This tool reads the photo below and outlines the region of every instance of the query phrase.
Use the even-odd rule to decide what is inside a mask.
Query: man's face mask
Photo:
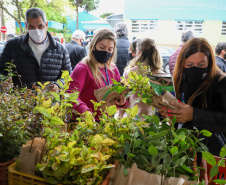
[[[32,30],[28,30],[29,35],[34,42],[39,43],[43,42],[45,40],[46,36],[46,30],[44,29],[36,29]]]

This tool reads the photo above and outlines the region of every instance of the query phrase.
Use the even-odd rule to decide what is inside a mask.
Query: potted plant
[[[26,88],[22,89],[19,89],[13,86],[12,83],[8,83],[8,80],[10,80],[14,74],[13,71],[13,66],[9,64],[8,70],[9,74],[6,78],[2,76],[2,80],[0,86],[3,87],[0,93],[0,149],[1,147],[0,156],[0,184],[7,184],[7,166],[14,161],[14,158],[19,156],[20,149],[23,143],[24,143],[28,140],[30,136],[28,130],[27,131],[28,126],[32,124],[34,120],[33,117],[33,111],[35,99],[32,91]]]

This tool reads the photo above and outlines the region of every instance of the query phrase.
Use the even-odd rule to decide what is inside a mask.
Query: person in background
[[[65,82],[61,78],[62,71],[67,70],[71,74],[71,65],[69,55],[67,50],[59,43],[54,40],[49,32],[47,31],[48,25],[45,14],[43,10],[38,8],[31,8],[26,11],[25,16],[25,24],[28,34],[15,37],[9,40],[6,44],[1,55],[0,60],[0,74],[7,75],[7,62],[11,62],[15,65],[16,69],[18,75],[11,78],[15,86],[23,87],[24,86],[31,88],[34,83],[39,82],[43,83],[48,81],[52,82],[46,87],[50,90],[54,91],[58,91],[59,87],[60,87],[56,80],[60,80],[63,84]]]
[[[141,67],[150,67],[151,72],[154,76],[160,73],[165,73],[161,70],[162,66],[162,60],[160,55],[156,47],[155,41],[153,39],[145,38],[144,39],[138,40],[136,48],[136,57],[135,62],[130,64],[129,66],[129,70],[125,71],[125,78],[129,78],[129,72],[131,71],[135,71],[139,74],[143,75],[147,74],[148,71]],[[138,98],[137,94],[133,94],[128,98],[127,103],[127,108],[131,108],[135,106],[136,105],[138,105],[139,109],[138,114],[137,114],[140,118],[143,114],[147,115],[151,115],[155,114],[155,111],[153,107],[149,105],[142,102],[142,101],[139,103],[135,103]],[[121,110],[119,114],[122,118],[123,113]]]
[[[73,81],[71,81],[68,92],[72,92],[77,89],[80,93],[78,99],[80,105],[74,104],[73,109],[81,114],[87,111],[90,112],[94,112],[94,106],[91,100],[98,102],[94,95],[94,91],[102,87],[109,85],[113,83],[112,79],[119,81],[121,80],[119,72],[117,68],[114,63],[114,59],[116,51],[116,45],[115,36],[113,32],[108,29],[102,29],[97,31],[90,44],[89,51],[89,55],[80,62],[78,64],[73,71],[71,75]],[[126,106],[126,102],[124,96],[119,96],[115,101],[115,106],[122,107]],[[100,116],[100,112],[97,112],[95,119],[97,121],[99,120],[98,116]],[[73,120],[75,120],[77,116],[73,115]]]
[[[65,46],[69,53],[72,67],[73,70],[77,64],[87,55],[86,50],[83,46],[83,43],[85,39],[85,34],[84,32],[80,30],[75,30],[72,36],[72,40],[67,44]]]
[[[221,149],[226,143],[225,135],[226,133],[226,128],[225,124],[226,116],[226,75],[221,71],[219,69],[216,64],[214,54],[210,45],[204,38],[194,38],[186,42],[179,55],[175,69],[174,80],[175,89],[177,98],[182,102],[180,103],[171,103],[179,109],[177,110],[168,110],[160,109],[160,114],[164,115],[168,114],[172,119],[175,115],[177,122],[183,123],[182,128],[192,129],[195,127],[199,130],[205,129],[213,133],[210,137],[205,137],[204,143],[208,148],[210,153],[218,156]]]
[[[128,32],[127,25],[121,22],[117,24],[116,24],[114,28],[116,35],[117,38],[116,42],[117,52],[117,56],[116,65],[119,70],[121,77],[123,74],[124,70],[127,65],[129,61],[129,51],[128,51],[130,43],[127,37],[128,36]]]
[[[171,75],[172,77],[174,73],[174,68],[176,64],[177,60],[177,58],[184,44],[190,39],[195,37],[194,32],[191,30],[184,30],[186,31],[182,32],[181,39],[182,43],[178,49],[173,53],[169,59],[169,67]]]
[[[5,42],[6,42],[11,39],[15,37],[15,35],[10,33],[11,34],[7,34],[6,37]]]
[[[216,57],[215,55],[215,57],[217,66],[224,72],[226,72],[226,60],[225,62],[226,58],[226,42],[219,42],[216,47],[215,50]]]
[[[129,60],[130,60],[127,66],[124,70],[123,77],[125,77],[125,74],[128,74],[128,70],[129,72],[131,66],[133,66],[136,61],[136,54],[137,42],[141,39],[137,39],[133,40],[130,44],[129,51]]]
[[[94,37],[97,30],[94,30],[93,33],[94,34],[90,37],[86,39],[86,47],[85,45],[87,56],[89,53],[89,47],[93,37]]]
[[[53,39],[59,42],[60,42],[60,38],[57,36],[53,36]]]
[[[136,57],[136,46],[139,39],[137,39],[133,40],[130,44],[129,49],[129,59],[130,61]]]

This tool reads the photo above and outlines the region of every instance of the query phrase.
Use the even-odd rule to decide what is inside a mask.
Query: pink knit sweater
[[[93,103],[89,100],[93,100],[97,102],[97,100],[94,95],[94,90],[98,89],[105,86],[106,85],[103,80],[103,82],[99,88],[95,81],[91,71],[88,65],[82,62],[81,62],[76,65],[70,77],[74,80],[70,82],[70,85],[68,91],[71,92],[77,89],[80,93],[78,98],[79,104],[80,105],[74,104],[73,110],[74,108],[77,112],[82,113],[88,110],[92,112],[94,112],[94,108]],[[116,66],[114,66],[114,73],[107,69],[109,78],[111,84],[113,83],[112,79],[114,79],[117,81],[121,81],[120,75],[118,70]],[[107,78],[106,73],[104,68],[100,68],[101,73],[103,74],[107,82]],[[98,116],[100,116],[100,112],[97,112],[95,119],[99,121]]]

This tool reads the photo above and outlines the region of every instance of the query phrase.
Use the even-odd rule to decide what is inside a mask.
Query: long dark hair
[[[185,61],[188,57],[198,52],[202,52],[203,53],[207,56],[208,60],[208,74],[205,78],[200,86],[194,94],[189,98],[188,103],[190,106],[194,100],[198,95],[203,94],[202,98],[203,100],[203,108],[208,106],[207,105],[206,100],[206,95],[207,91],[211,85],[216,75],[222,74],[222,73],[217,66],[215,60],[214,54],[210,45],[205,39],[201,38],[193,38],[186,42],[182,49],[181,50],[178,56],[175,69],[173,78],[174,78],[175,91],[176,91],[177,98],[180,98],[182,94],[182,85],[184,77],[183,72]]]

